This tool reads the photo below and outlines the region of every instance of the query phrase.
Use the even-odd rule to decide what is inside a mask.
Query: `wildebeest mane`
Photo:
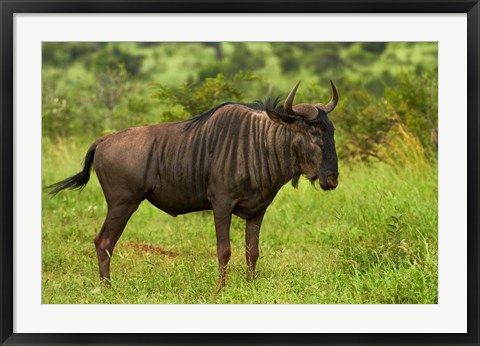
[[[284,112],[283,107],[283,106],[278,104],[280,104],[280,97],[278,96],[274,98],[270,96],[263,100],[256,100],[250,103],[237,103],[239,104],[255,110],[258,110],[263,111],[268,108],[269,109],[274,110],[278,112]]]
[[[274,98],[270,96],[263,100],[256,100],[252,102],[248,103],[232,102],[226,102],[190,119],[186,120],[186,129],[188,129],[195,125],[199,125],[203,124],[207,120],[219,109],[224,106],[229,105],[240,105],[252,109],[252,110],[263,111],[268,108],[276,111],[281,113],[285,113],[283,106],[278,104],[280,104],[280,97],[278,96]]]

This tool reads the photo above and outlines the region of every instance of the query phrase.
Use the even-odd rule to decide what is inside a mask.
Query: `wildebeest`
[[[94,240],[98,259],[100,277],[110,284],[110,262],[114,248],[130,217],[144,200],[173,216],[201,210],[213,210],[216,233],[219,275],[218,286],[224,287],[226,267],[231,254],[229,232],[232,213],[246,220],[246,249],[247,279],[253,279],[258,256],[259,232],[266,209],[282,186],[291,180],[295,187],[302,174],[313,183],[318,180],[322,189],[331,190],[337,188],[338,165],[334,139],[334,128],[327,115],[334,109],[338,101],[338,94],[335,85],[331,82],[333,96],[327,104],[292,104],[300,81],[291,91],[282,107],[273,102],[245,104],[237,103],[224,103],[192,119],[156,125],[132,128],[102,137],[93,143],[86,154],[83,170],[78,174],[50,186],[52,195],[66,188],[72,189],[83,188],[88,182],[92,163],[102,188],[108,205],[107,216],[100,231]]]

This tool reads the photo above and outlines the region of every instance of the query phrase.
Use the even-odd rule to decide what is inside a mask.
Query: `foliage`
[[[251,44],[244,42],[238,42],[230,45],[226,52],[218,42],[216,45],[209,44],[217,49],[216,60],[213,60],[199,71],[198,80],[202,80],[208,78],[212,78],[220,74],[230,77],[242,72],[246,74],[250,71],[259,70],[265,66],[265,60],[262,51],[252,49]]]
[[[367,159],[371,157],[382,160],[391,161],[395,152],[386,151],[384,145],[398,132],[394,130],[400,127],[410,132],[410,136],[414,136],[419,139],[419,144],[430,159],[435,160],[437,152],[438,105],[437,98],[437,78],[429,74],[414,76],[410,74],[403,73],[398,75],[394,86],[385,86],[382,96],[378,98],[364,89],[360,88],[348,94],[348,99],[338,108],[341,110],[335,120],[335,125],[340,128],[341,138],[338,149],[340,157],[347,159]]]
[[[385,98],[392,106],[395,111],[396,123],[401,123],[415,135],[419,140],[421,144],[430,156],[435,156],[437,151],[438,143],[438,82],[436,74],[431,73],[413,74],[400,74],[397,79],[398,85],[388,88],[385,93]]]
[[[101,73],[110,68],[115,68],[119,65],[123,65],[128,74],[132,75],[136,75],[140,73],[142,63],[145,55],[133,52],[134,44],[130,43],[124,43],[120,44],[116,43],[88,42],[49,42],[44,44],[42,57],[43,63],[49,66],[68,68],[75,63],[81,62],[90,71],[97,73]]]
[[[162,113],[157,109],[161,104],[149,96],[148,86],[132,82],[124,65],[120,65],[113,67],[109,67],[101,73],[94,75],[87,74],[82,65],[76,65],[63,74],[54,68],[43,68],[42,101],[42,125],[43,135],[51,138],[89,135],[95,137],[129,127],[143,125],[153,121],[154,116]]]
[[[241,84],[257,79],[257,77],[248,72],[246,74],[240,71],[228,79],[221,72],[214,78],[207,78],[200,83],[190,82],[184,84],[177,88],[165,86],[159,83],[155,84],[151,95],[172,107],[179,105],[183,107],[183,114],[175,115],[175,108],[170,108],[171,112],[167,111],[166,116],[170,116],[172,119],[176,119],[188,116],[192,116],[200,114],[226,101],[237,102],[243,101],[243,93],[241,89]]]

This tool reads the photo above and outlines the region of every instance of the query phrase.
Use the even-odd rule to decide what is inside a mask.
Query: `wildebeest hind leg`
[[[255,269],[256,265],[259,255],[259,235],[262,221],[264,216],[265,210],[260,213],[252,218],[246,221],[246,252],[247,274],[247,280],[250,281],[255,278]]]
[[[110,287],[110,263],[114,248],[124,229],[129,219],[133,213],[138,207],[139,203],[133,202],[127,203],[113,205],[109,205],[107,215],[103,225],[99,233],[94,239],[98,260],[99,270],[101,279],[105,281],[106,285]]]

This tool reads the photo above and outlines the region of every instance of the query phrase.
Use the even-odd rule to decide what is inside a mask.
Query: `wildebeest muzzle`
[[[319,181],[320,185],[323,190],[334,190],[338,185],[338,176],[339,176],[338,172],[330,172],[320,177]]]

